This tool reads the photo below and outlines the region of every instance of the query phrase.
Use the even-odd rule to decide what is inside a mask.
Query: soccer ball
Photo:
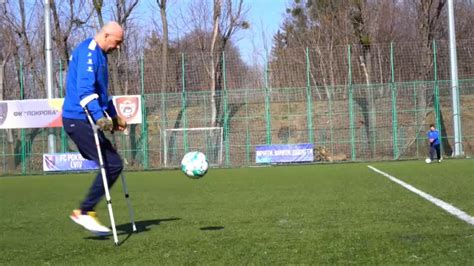
[[[430,158],[426,158],[425,161],[427,164],[431,163],[431,159]]]
[[[183,158],[181,162],[181,169],[185,175],[191,178],[196,179],[202,178],[207,172],[208,170],[209,165],[206,157],[202,152],[196,151],[192,151],[194,152],[188,152]]]

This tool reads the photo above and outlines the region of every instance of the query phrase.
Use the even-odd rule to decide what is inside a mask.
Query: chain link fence
[[[165,64],[159,52],[145,51],[140,58],[116,58],[117,65],[110,70],[116,72],[117,80],[111,82],[115,93],[142,95],[144,124],[131,126],[128,135],[117,135],[119,148],[126,162],[127,170],[157,169],[164,167],[164,148],[185,151],[191,147],[170,147],[170,145],[187,145],[188,141],[172,141],[164,136],[164,131],[172,129],[217,127],[223,129],[222,144],[212,146],[223,151],[222,165],[232,167],[255,165],[255,146],[263,144],[281,144],[314,143],[318,152],[325,151],[324,159],[332,161],[360,161],[426,158],[428,146],[425,135],[429,124],[435,124],[442,134],[443,152],[447,157],[452,154],[453,137],[452,101],[449,68],[449,48],[447,42],[434,42],[430,45],[415,43],[374,44],[369,47],[344,46],[293,49],[272,53],[263,64],[256,63],[250,66],[235,53],[227,52],[216,54],[169,54]],[[28,174],[42,172],[42,154],[47,152],[47,131],[43,129],[1,130],[1,166],[4,174]],[[462,40],[458,42],[459,83],[463,146],[466,156],[474,152],[474,89],[473,46],[469,40]],[[3,100],[11,100],[45,98],[40,67],[24,67],[23,63],[8,62],[3,87]],[[65,84],[65,63],[56,64],[55,94],[62,98]],[[61,129],[55,129],[58,152],[76,151],[75,147]],[[188,134],[180,130],[182,138],[196,138],[200,134]],[[214,59],[214,81],[210,61]],[[213,104],[216,111],[214,116],[212,109]]]

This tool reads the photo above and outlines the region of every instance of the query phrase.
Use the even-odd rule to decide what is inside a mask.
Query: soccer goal
[[[221,165],[223,161],[223,127],[201,127],[199,128],[179,128],[165,129],[163,132],[163,162],[165,167],[179,166],[182,158],[187,152],[194,151],[199,151],[205,154],[210,165]]]

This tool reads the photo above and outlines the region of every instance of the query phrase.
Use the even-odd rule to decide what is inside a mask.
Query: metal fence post
[[[62,61],[60,58],[59,63],[59,95],[62,99],[64,97],[63,86],[63,68]],[[67,142],[67,137],[63,126],[61,129],[61,151],[62,153],[66,152]]]
[[[348,75],[348,79],[349,107],[349,114],[350,132],[351,154],[351,158],[353,161],[356,159],[355,146],[355,129],[354,122],[353,101],[353,94],[352,75],[351,54],[351,47],[352,46],[348,45],[348,62],[349,70]]]
[[[225,157],[225,165],[229,167],[230,159],[230,149],[229,144],[230,146],[229,135],[229,123],[228,118],[229,120],[228,113],[228,99],[227,84],[227,80],[225,53],[223,50],[222,54],[223,74],[223,78],[224,100],[224,104],[223,108],[224,114],[224,133]]]
[[[181,53],[182,74],[182,97],[181,101],[182,101],[183,121],[183,128],[185,129],[183,132],[183,141],[184,149],[185,153],[187,153],[189,148],[188,146],[187,133],[186,129],[187,127],[187,109],[186,111],[187,105],[186,103],[187,99],[186,91],[185,76],[185,58],[184,53]]]
[[[314,145],[314,136],[312,120],[313,120],[312,115],[313,111],[312,104],[312,94],[311,90],[310,73],[310,66],[309,49],[310,48],[306,47],[306,75],[307,83],[306,93],[307,103],[307,119],[308,135],[308,139],[309,143],[313,143]]]
[[[250,151],[251,145],[249,127],[249,120],[248,107],[249,103],[248,98],[248,88],[246,88],[245,91],[245,104],[246,120],[245,118],[246,124],[246,161],[249,166],[250,163]]]
[[[441,131],[441,112],[440,107],[439,86],[438,77],[437,56],[437,47],[436,42],[434,39],[432,43],[433,52],[434,82],[434,102],[435,114],[436,128]],[[439,138],[442,143],[442,135],[440,135]],[[443,145],[441,145],[441,149],[443,149]]]
[[[142,145],[143,167],[145,170],[149,168],[148,153],[148,138],[147,119],[146,100],[144,92],[144,57],[143,54],[140,60],[140,75],[141,97],[141,102],[142,118],[141,133]]]
[[[271,121],[270,104],[270,100],[271,94],[269,86],[269,79],[268,74],[269,70],[268,65],[268,56],[267,54],[266,58],[264,76],[265,74],[265,108],[266,128],[266,144],[270,144],[272,143],[271,134]]]
[[[21,157],[22,171],[22,175],[26,175],[26,141],[25,130],[23,127],[20,131],[21,137]],[[23,68],[23,64],[20,60],[19,72],[20,71],[19,75],[20,83],[20,99],[24,101],[24,79]]]
[[[394,159],[398,159],[399,155],[398,142],[398,125],[397,110],[397,106],[396,108],[397,102],[396,98],[397,96],[396,91],[396,87],[394,77],[394,67],[393,46],[393,42],[391,42],[390,47],[390,53],[391,75],[391,81],[390,85],[391,89],[392,107],[392,125],[393,145],[393,149]]]

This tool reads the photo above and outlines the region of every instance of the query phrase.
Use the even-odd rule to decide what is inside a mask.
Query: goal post
[[[165,167],[179,166],[182,158],[187,152],[195,151],[199,151],[205,154],[208,160],[210,165],[222,165],[223,161],[223,127],[199,127],[197,128],[177,128],[165,129],[163,132],[163,162]]]

